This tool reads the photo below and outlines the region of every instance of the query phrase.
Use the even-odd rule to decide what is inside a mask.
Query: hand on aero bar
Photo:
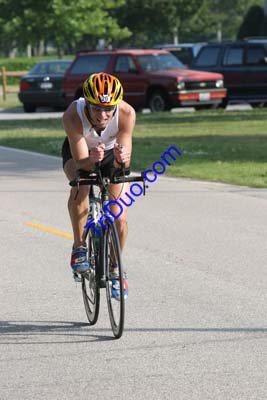
[[[105,145],[104,143],[99,143],[98,145],[90,150],[90,158],[93,163],[96,163],[102,161],[104,157]]]
[[[130,160],[130,152],[127,146],[123,146],[120,144],[116,143],[114,146],[114,155],[115,161],[119,164],[125,164],[125,165],[129,164]]]

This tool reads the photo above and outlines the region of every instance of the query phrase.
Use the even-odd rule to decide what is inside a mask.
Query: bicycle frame
[[[101,231],[99,236],[96,232],[94,236],[95,246],[98,252],[98,259],[96,271],[97,281],[100,288],[105,288],[106,284],[106,276],[105,255],[103,254],[103,250],[105,247],[105,243],[107,230],[107,226],[112,218],[110,215],[107,220],[107,215],[103,214],[101,221],[101,226],[97,225],[97,231]],[[103,185],[100,189],[101,199],[98,203],[101,209],[96,212],[96,216],[100,216],[101,210],[103,213],[103,207],[109,202],[109,197],[107,188]],[[96,198],[94,192],[93,185],[91,185],[89,196],[89,204],[93,206]],[[89,222],[92,218],[95,222],[99,220],[96,218],[89,212],[88,217]],[[89,225],[84,232],[84,237],[86,237],[89,229],[91,225]]]
[[[145,179],[143,174],[140,176],[124,176],[102,177],[99,169],[96,174],[92,175],[85,171],[81,172],[75,180],[70,182],[70,186],[77,186],[77,197],[80,185],[86,185],[90,186],[89,197],[89,209],[88,216],[83,235],[84,241],[88,241],[88,248],[89,260],[92,269],[81,275],[83,296],[87,316],[90,324],[92,325],[96,323],[98,318],[100,298],[99,289],[106,288],[107,300],[109,315],[112,328],[115,338],[121,337],[124,325],[125,304],[124,274],[121,255],[119,239],[116,227],[116,215],[115,217],[108,212],[105,207],[110,203],[109,188],[109,184],[143,181],[143,194],[145,194]],[[113,294],[114,286],[114,280],[119,282],[119,294]],[[100,188],[100,196],[96,198],[94,190],[94,185]],[[114,271],[118,271],[116,277],[113,277]],[[116,301],[119,307],[116,307]]]
[[[102,211],[102,216],[100,219],[96,219],[95,216],[91,215],[89,210],[87,225],[91,220],[93,225],[95,223],[92,221],[99,222],[100,220],[100,224],[95,231],[100,229],[100,243],[99,260],[97,271],[97,275],[98,279],[99,287],[104,288],[106,283],[105,268],[105,258],[102,250],[103,250],[106,238],[107,228],[108,224],[115,223],[114,218],[110,215],[103,211],[104,207],[108,204],[109,200],[109,192],[107,188],[109,184],[114,184],[130,182],[135,182],[139,181],[143,182],[143,195],[145,195],[145,178],[142,172],[140,176],[114,176],[113,178],[107,177],[102,177],[98,168],[96,175],[92,175],[88,172],[80,170],[78,171],[79,173],[78,177],[74,180],[70,182],[70,186],[77,186],[77,192],[75,198],[77,197],[80,185],[86,185],[90,186],[89,199],[89,205],[90,203],[90,199],[96,199],[95,196],[93,186],[96,186],[100,188],[100,201],[98,200],[100,206],[99,215]],[[89,224],[83,233],[85,238],[91,225]],[[123,172],[120,168],[118,171]]]

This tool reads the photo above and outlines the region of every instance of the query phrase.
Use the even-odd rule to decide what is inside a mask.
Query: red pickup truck
[[[83,51],[78,53],[65,74],[63,84],[63,90],[65,95],[65,99],[67,106],[72,101],[82,95],[82,84],[91,73],[99,72],[103,71],[117,76],[120,80],[124,88],[124,100],[130,104],[137,110],[149,107],[153,112],[160,111],[169,110],[174,107],[193,106],[197,108],[210,108],[217,107],[227,95],[227,91],[224,87],[223,76],[217,73],[188,70],[174,55],[165,50],[145,50]]]

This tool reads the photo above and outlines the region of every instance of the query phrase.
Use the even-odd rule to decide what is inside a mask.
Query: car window
[[[252,65],[264,63],[265,56],[266,56],[264,48],[259,46],[249,46],[247,50],[245,61],[246,64]]]
[[[49,65],[48,63],[38,63],[40,64],[36,64],[30,71],[30,73],[41,74],[46,74],[48,73]]]
[[[173,55],[169,53],[170,54],[149,54],[136,56],[139,62],[142,69],[148,72],[151,71],[169,70],[174,69],[185,69],[186,67]]]
[[[70,64],[70,62],[59,62],[57,63],[53,63],[49,64],[49,73],[63,74]]]
[[[123,56],[118,56],[116,61],[114,71],[118,73],[131,73],[136,72],[137,69],[131,56],[125,55],[121,55]]]
[[[188,66],[192,61],[194,57],[193,54],[193,50],[190,48],[179,48],[177,49],[170,49],[169,51],[178,58],[179,61]]]
[[[223,65],[242,65],[243,63],[244,47],[240,46],[241,47],[227,47],[224,56],[223,61]]]
[[[69,67],[71,62],[58,62],[60,63],[56,63],[50,64],[49,71],[51,71],[51,73],[58,74],[64,74],[64,73],[68,67]]]
[[[70,61],[62,61],[58,62],[50,62],[52,63],[47,62],[39,63],[34,66],[31,70],[30,73],[39,74],[63,74],[71,63]]]
[[[106,70],[108,63],[112,55],[108,54],[102,54],[98,55],[87,55],[78,57],[76,61],[72,67],[69,73],[73,75],[78,74],[82,74],[89,75],[92,73],[104,71]]]
[[[222,49],[218,46],[214,46],[210,47],[205,47],[200,50],[200,53],[199,53],[195,62],[195,66],[201,67],[208,66],[216,66],[218,61],[219,53],[220,55],[220,49]]]

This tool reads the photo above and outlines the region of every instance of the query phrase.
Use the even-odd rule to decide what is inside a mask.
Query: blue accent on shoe
[[[115,279],[113,279],[112,282],[112,289],[111,291],[112,297],[118,300],[120,299],[120,285],[119,280]]]
[[[125,274],[123,279],[124,291],[124,299],[127,299],[128,297],[128,290],[129,292],[128,282],[126,278],[126,276]]]
[[[120,285],[119,278],[118,267],[117,263],[112,263],[111,267],[110,268],[110,277],[112,280],[112,284],[111,282],[112,288],[111,293],[112,297],[118,300],[120,299]],[[123,286],[124,284],[124,299],[127,299],[128,297],[128,288],[127,275],[124,271]]]
[[[120,283],[118,279],[113,279],[112,282],[112,288],[111,293],[113,298],[117,299],[115,300],[120,300]],[[123,279],[124,291],[124,299],[127,299],[128,297],[128,283],[126,279],[126,278]]]
[[[86,254],[87,254],[87,248],[84,246],[79,246],[81,247],[74,248],[72,252],[71,259],[71,265],[73,272],[83,273],[87,271],[90,267]]]

